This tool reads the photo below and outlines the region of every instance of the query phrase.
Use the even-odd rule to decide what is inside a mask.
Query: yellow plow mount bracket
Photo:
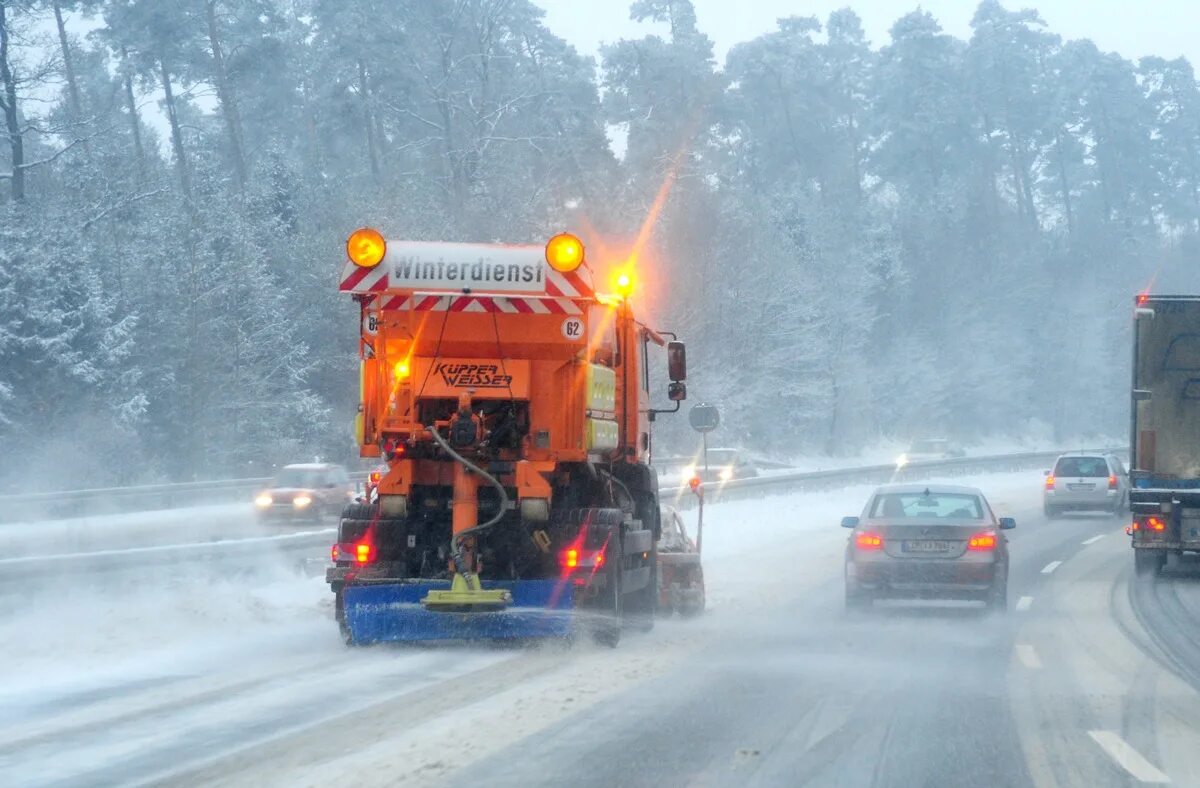
[[[421,601],[422,606],[431,611],[458,612],[484,612],[505,610],[512,602],[512,596],[510,591],[506,589],[483,590],[477,575],[454,574],[450,590],[430,590]]]

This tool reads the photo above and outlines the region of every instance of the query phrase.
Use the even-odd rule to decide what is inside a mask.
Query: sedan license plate
[[[1094,484],[1086,483],[1073,483],[1068,485],[1068,488],[1073,491],[1093,490],[1096,486]]]
[[[949,552],[952,548],[951,542],[943,540],[909,540],[903,542],[903,551],[910,553],[938,553]]]

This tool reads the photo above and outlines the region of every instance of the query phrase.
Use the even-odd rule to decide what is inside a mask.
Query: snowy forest
[[[368,224],[397,239],[538,242],[563,229],[582,234],[592,255],[617,254],[645,227],[638,300],[654,322],[689,341],[691,399],[721,404],[724,442],[768,452],[850,454],[883,438],[1044,434],[1120,436],[1126,427],[1131,300],[1142,289],[1193,291],[1200,234],[1200,88],[1189,62],[1147,57],[1136,62],[1048,30],[1036,12],[983,0],[966,41],[949,35],[920,9],[894,21],[889,40],[871,46],[855,11],[781,19],[774,31],[738,45],[719,63],[689,0],[636,0],[627,12],[664,33],[610,43],[592,60],[555,35],[531,0],[0,0],[0,487],[64,487],[261,475],[275,463],[314,458],[351,461],[357,386],[357,308],[335,289],[347,233]],[[663,439],[691,440],[679,418]]]

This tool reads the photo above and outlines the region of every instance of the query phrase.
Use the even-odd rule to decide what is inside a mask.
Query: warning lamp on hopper
[[[627,297],[632,293],[634,285],[634,279],[632,274],[627,271],[621,271],[614,277],[613,282],[615,292],[622,297]]]
[[[386,241],[376,229],[363,227],[356,230],[350,235],[347,241],[347,253],[349,258],[354,264],[363,268],[371,268],[377,265],[383,260],[386,253]]]
[[[545,257],[548,264],[555,270],[561,273],[570,273],[583,265],[585,252],[583,243],[575,236],[568,233],[561,233],[552,237],[547,243],[545,249]]]
[[[398,380],[405,380],[409,378],[411,372],[409,363],[406,361],[400,361],[395,364],[393,369],[395,378]]]

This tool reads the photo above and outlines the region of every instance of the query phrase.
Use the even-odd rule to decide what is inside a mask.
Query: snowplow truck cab
[[[597,292],[580,240],[564,233],[539,246],[386,241],[377,231],[363,228],[350,235],[339,288],[352,295],[360,309],[360,404],[355,426],[361,455],[383,463],[374,501],[352,505],[343,514],[328,576],[342,633],[347,641],[498,639],[569,636],[586,629],[601,642],[616,643],[623,625],[631,619],[648,627],[654,614],[660,522],[657,477],[649,466],[652,421],[658,413],[677,411],[687,392],[685,347],[636,319],[629,297],[630,272],[618,272],[612,294]],[[665,350],[670,408],[650,408],[649,359]]]

